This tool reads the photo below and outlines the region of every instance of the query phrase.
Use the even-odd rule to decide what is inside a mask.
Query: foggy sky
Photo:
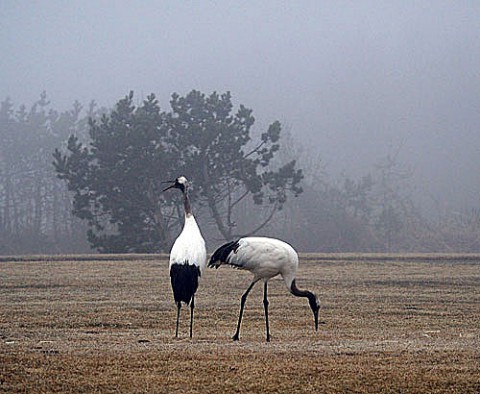
[[[480,6],[478,1],[216,1],[31,1],[1,0],[0,5],[0,100],[10,97],[15,105],[31,105],[45,89],[54,109],[67,110],[76,99],[85,105],[94,98],[101,106],[110,106],[133,89],[140,100],[153,91],[165,110],[172,92],[184,94],[194,88],[205,93],[231,91],[236,105],[243,104],[253,109],[259,129],[279,119],[303,145],[318,152],[331,173],[344,172],[356,177],[370,170],[377,159],[401,146],[401,160],[415,171],[417,192],[424,202],[436,200],[439,205],[478,205],[480,193]]]

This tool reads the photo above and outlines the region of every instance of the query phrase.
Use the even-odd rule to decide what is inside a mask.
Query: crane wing
[[[217,268],[223,264],[228,264],[232,265],[239,266],[239,264],[232,264],[231,259],[232,255],[237,252],[237,251],[240,246],[239,240],[235,241],[232,241],[225,244],[218,248],[212,255],[207,266],[211,268],[213,267]]]

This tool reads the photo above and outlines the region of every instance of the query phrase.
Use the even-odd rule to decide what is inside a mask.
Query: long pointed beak
[[[318,332],[318,310],[313,312],[314,316],[315,326],[315,331]]]
[[[175,184],[173,184],[164,189],[161,191],[163,192],[170,189],[175,187]]]
[[[160,183],[165,184],[171,184],[171,185],[161,191],[163,192],[172,188],[175,187],[175,181],[163,181]]]

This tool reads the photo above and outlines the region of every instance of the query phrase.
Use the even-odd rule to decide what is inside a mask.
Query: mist
[[[480,132],[480,3],[471,1],[409,2],[300,1],[296,2],[266,1],[251,2],[229,1],[209,1],[75,2],[55,1],[33,2],[4,0],[0,4],[1,31],[0,40],[0,96],[28,106],[45,90],[54,108],[67,109],[77,100],[86,105],[91,99],[108,108],[132,89],[139,101],[153,91],[165,109],[173,92],[183,94],[194,88],[207,93],[231,91],[234,102],[253,109],[259,131],[278,118],[289,131],[295,141],[307,151],[320,155],[327,172],[335,176],[342,174],[357,177],[369,172],[379,159],[398,150],[400,162],[413,170],[415,197],[422,209],[438,214],[445,208],[478,206],[480,189]]]

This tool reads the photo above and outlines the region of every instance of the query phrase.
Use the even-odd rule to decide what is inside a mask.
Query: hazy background
[[[355,177],[367,173],[378,159],[401,148],[400,161],[414,170],[416,196],[423,209],[436,213],[445,208],[478,206],[480,187],[480,1],[470,1],[179,1],[36,1],[0,0],[0,100],[10,97],[14,105],[31,105],[45,89],[53,107],[60,110],[70,108],[75,99],[86,105],[93,98],[99,105],[110,107],[132,89],[139,100],[154,91],[165,110],[172,92],[184,94],[194,88],[206,93],[231,91],[235,103],[252,107],[260,129],[278,118],[299,143],[321,156],[328,172],[335,176],[343,172]]]

